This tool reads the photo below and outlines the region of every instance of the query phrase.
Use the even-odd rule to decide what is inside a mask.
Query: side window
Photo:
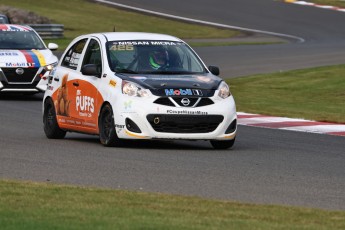
[[[88,45],[86,52],[84,56],[83,65],[89,64],[93,64],[97,65],[97,71],[98,69],[99,73],[102,73],[102,58],[99,44],[96,40],[92,39],[91,40]]]
[[[83,39],[79,41],[72,46],[63,58],[62,64],[61,65],[68,68],[76,70],[78,65],[81,60],[80,59],[83,49],[86,43],[87,39]]]

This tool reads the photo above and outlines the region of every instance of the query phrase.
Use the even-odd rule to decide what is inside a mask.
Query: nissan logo
[[[187,98],[183,98],[181,101],[182,105],[185,106],[189,106],[190,102],[191,101]]]
[[[22,68],[18,68],[14,71],[19,75],[25,74],[24,73],[24,69]]]

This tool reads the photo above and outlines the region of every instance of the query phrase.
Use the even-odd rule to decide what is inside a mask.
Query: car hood
[[[0,67],[15,68],[19,67],[26,68],[41,67],[58,61],[57,57],[48,49],[44,50],[14,50],[0,49]]]
[[[192,74],[190,75],[139,75],[127,76],[123,79],[135,82],[146,88],[150,89],[153,94],[159,96],[212,96],[222,80],[222,79],[211,74]]]

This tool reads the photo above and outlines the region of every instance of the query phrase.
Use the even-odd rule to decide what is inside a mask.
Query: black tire
[[[213,147],[213,148],[218,149],[226,149],[230,148],[234,145],[235,141],[235,139],[231,139],[233,140],[219,141],[215,140],[211,140],[210,142]]]
[[[67,132],[61,129],[60,129],[57,122],[55,108],[53,102],[51,98],[49,98],[45,100],[44,107],[43,121],[44,127],[44,131],[48,139],[61,139],[65,137],[66,133]]]
[[[105,104],[101,110],[99,118],[99,135],[100,141],[104,146],[109,147],[120,146],[121,142],[117,136],[115,128],[113,111],[112,110],[111,106],[109,104]]]

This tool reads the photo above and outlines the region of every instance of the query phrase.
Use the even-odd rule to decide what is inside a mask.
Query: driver
[[[151,68],[156,70],[166,66],[168,65],[169,57],[168,52],[164,49],[161,48],[150,52],[149,57],[149,63]]]

